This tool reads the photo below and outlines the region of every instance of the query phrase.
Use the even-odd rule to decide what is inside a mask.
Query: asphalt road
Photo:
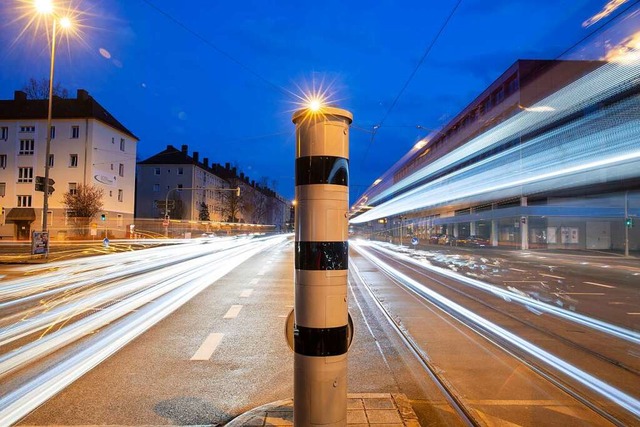
[[[293,358],[284,338],[284,321],[293,304],[293,246],[291,240],[261,251],[221,278],[211,280],[196,296],[21,420],[19,425],[219,425],[256,406],[293,397]],[[455,409],[378,307],[379,302],[414,340],[425,345],[418,350],[428,360],[439,360],[437,367],[445,372],[461,371],[455,389],[485,407],[481,412],[488,426],[507,421],[522,425],[541,425],[561,412],[565,424],[589,421],[593,415],[564,394],[544,389],[535,373],[491,342],[399,287],[375,266],[363,264],[357,255],[351,254],[373,292],[350,272],[349,306],[355,325],[355,338],[349,353],[349,393],[397,392],[407,395],[422,425],[461,425]],[[486,253],[463,251],[455,253],[430,252],[420,258],[470,277],[494,281],[510,291],[582,313],[593,313],[615,323],[637,328],[637,287],[633,286],[640,270],[634,260],[610,262],[608,257],[552,256],[552,264],[546,254],[511,252],[503,254],[490,250]],[[7,393],[10,387],[21,375],[32,375],[31,367],[1,379],[0,395]],[[3,269],[14,272],[0,281],[0,290],[9,277],[24,275],[6,264]],[[112,326],[105,326],[79,342],[79,347]],[[66,356],[52,355],[42,363],[52,366]],[[499,390],[499,399],[488,398],[487,390]],[[6,354],[8,347],[0,348]]]
[[[72,384],[21,421],[19,425],[198,425],[221,424],[254,407],[293,396],[293,355],[284,340],[284,319],[293,306],[293,264],[292,241],[284,244],[262,252],[208,287],[178,310]],[[453,410],[432,381],[424,375],[415,358],[403,345],[399,337],[365,293],[354,288],[350,296],[351,312],[356,326],[354,341],[349,354],[349,393],[396,392],[405,393],[412,401],[421,420],[439,425],[455,425],[459,422]],[[212,354],[205,360],[192,360],[210,336],[219,341]]]

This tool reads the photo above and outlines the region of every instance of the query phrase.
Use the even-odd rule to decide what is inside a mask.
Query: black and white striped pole
[[[354,116],[348,111],[331,107],[298,110],[291,119],[296,126],[296,189],[295,234],[295,294],[293,338],[294,362],[294,426],[347,426],[347,351],[353,334],[347,304],[348,246],[348,221],[349,127]]]

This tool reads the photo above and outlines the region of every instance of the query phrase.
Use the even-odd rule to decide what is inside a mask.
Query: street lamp
[[[44,194],[43,203],[42,231],[46,232],[48,228],[47,224],[48,220],[49,179],[50,171],[50,167],[49,160],[51,148],[52,106],[55,57],[57,30],[57,24],[66,29],[71,27],[71,20],[67,17],[61,17],[54,12],[52,0],[35,0],[35,8],[39,13],[52,16],[52,28],[51,51],[48,102],[47,125],[46,139],[45,158]]]

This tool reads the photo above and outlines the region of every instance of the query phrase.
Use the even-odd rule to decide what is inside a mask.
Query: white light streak
[[[358,251],[381,269],[394,278],[424,297],[453,311],[477,325],[488,330],[535,358],[540,362],[550,366],[577,381],[594,392],[619,405],[636,416],[640,416],[640,401],[586,372],[579,369],[550,353],[491,322],[435,292],[408,276],[395,269],[364,249],[361,245],[355,245]],[[462,275],[456,279],[462,279]],[[514,299],[518,295],[513,294]]]

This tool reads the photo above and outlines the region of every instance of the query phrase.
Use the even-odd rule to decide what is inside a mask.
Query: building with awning
[[[0,206],[4,212],[0,218],[0,236],[29,240],[32,231],[41,230],[44,199],[43,191],[36,191],[36,181],[45,175],[45,163],[48,161],[53,190],[48,201],[48,229],[52,239],[76,238],[83,234],[74,220],[74,212],[68,211],[63,202],[63,194],[75,192],[80,185],[94,186],[103,190],[103,204],[105,219],[101,226],[109,231],[110,235],[125,236],[134,217],[136,156],[138,138],[84,90],[79,89],[75,98],[59,98],[54,96],[52,107],[51,150],[49,158],[45,160],[46,152],[48,99],[28,99],[24,92],[16,91],[13,99],[0,100]]]

